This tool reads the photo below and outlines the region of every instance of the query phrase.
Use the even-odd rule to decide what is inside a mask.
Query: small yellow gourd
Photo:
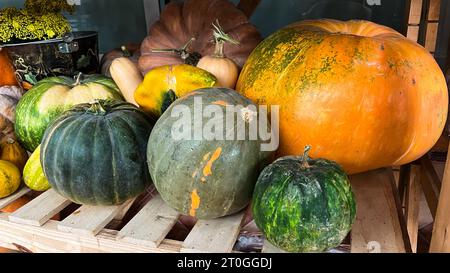
[[[46,191],[51,187],[43,172],[40,160],[40,150],[41,146],[38,147],[33,153],[30,157],[25,166],[23,173],[23,179],[26,185],[31,189],[35,191]]]
[[[12,163],[8,161],[2,160],[0,160],[0,198],[3,198],[8,196],[16,192],[20,185],[21,179],[21,175],[19,169]]]

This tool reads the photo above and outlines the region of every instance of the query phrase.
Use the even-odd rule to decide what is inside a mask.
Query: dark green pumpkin
[[[203,109],[209,106],[214,105],[225,111],[227,105],[240,105],[246,108],[251,105],[256,107],[251,101],[231,89],[219,88],[208,88],[198,90],[175,101],[156,123],[149,140],[147,154],[150,173],[157,189],[167,204],[182,214],[193,216],[202,219],[211,219],[233,214],[243,209],[249,204],[255,183],[271,152],[261,152],[261,140],[249,140],[248,136],[243,140],[207,140],[203,137],[196,140],[178,139],[173,137],[172,132],[181,116],[172,116],[172,111],[179,106],[187,107],[193,116],[195,109],[194,104],[195,100],[202,99]],[[192,119],[185,124],[196,130],[202,130]],[[202,122],[204,126],[210,119],[203,116]],[[230,127],[236,135],[237,127]],[[243,118],[236,114],[237,118]]]
[[[49,124],[58,117],[65,111],[78,104],[91,102],[97,99],[107,99],[124,100],[116,84],[109,78],[98,75],[93,75],[87,76],[79,75],[77,79],[65,77],[55,77],[47,78],[41,81],[25,94],[19,102],[16,108],[16,115],[15,132],[19,140],[27,150],[33,152],[40,144],[44,133]]]
[[[76,203],[92,205],[117,205],[142,193],[151,183],[146,160],[146,146],[152,127],[152,122],[146,114],[131,104],[117,101],[105,101],[101,100],[95,103],[78,105],[66,112],[59,118],[52,123],[46,131],[41,146],[41,161],[44,173],[53,189],[65,197]]]
[[[339,245],[349,232],[355,219],[356,207],[354,196],[347,176],[341,167],[335,162],[323,159],[312,159],[307,156],[307,149],[303,157],[290,156],[281,158],[265,168],[259,177],[254,190],[252,209],[255,221],[257,225],[273,245],[290,252],[318,252],[325,251]]]

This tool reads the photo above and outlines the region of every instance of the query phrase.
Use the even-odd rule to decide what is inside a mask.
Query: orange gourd
[[[296,23],[278,31],[261,43],[250,56],[237,82],[237,90],[260,105],[280,105],[280,140],[279,155],[300,155],[306,145],[312,145],[311,156],[337,161],[349,173],[356,173],[387,166],[406,164],[419,158],[432,148],[442,133],[447,118],[448,104],[447,86],[442,72],[431,54],[421,46],[388,27],[365,21],[312,20]]]
[[[5,142],[0,145],[1,149],[0,154],[0,160],[3,160],[8,161],[12,163],[22,171],[28,159],[28,154],[24,148],[22,148],[20,144],[14,139],[10,137]]]
[[[1,48],[0,49],[0,86],[16,86],[18,85],[15,74],[15,71],[13,67],[5,49]]]

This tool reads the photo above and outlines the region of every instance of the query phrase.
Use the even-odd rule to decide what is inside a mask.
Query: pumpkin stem
[[[305,169],[310,168],[310,166],[308,162],[310,159],[309,154],[308,156],[310,149],[311,151],[311,147],[312,146],[309,145],[305,146],[303,155],[301,159],[302,163],[301,164],[301,168]]]
[[[121,46],[121,50],[122,52],[124,57],[131,57],[132,55],[130,51],[129,51],[125,45],[123,45]]]
[[[105,115],[106,113],[106,111],[103,105],[102,101],[98,100],[95,100],[92,104],[91,102],[91,107],[89,109],[90,112],[100,115]]]
[[[213,31],[213,35],[215,43],[215,50],[214,55],[215,57],[224,58],[224,44],[227,42],[231,43],[235,45],[240,45],[239,41],[236,40],[229,36],[223,29],[220,25],[218,19],[212,25],[214,29]]]
[[[15,142],[16,141],[12,138],[10,136],[7,140],[7,143],[10,144],[14,144]]]
[[[80,72],[75,78],[75,82],[73,86],[77,86],[80,85],[82,79],[83,73]]]
[[[171,53],[179,55],[183,60],[186,60],[190,55],[189,51],[188,50],[192,44],[196,39],[193,36],[189,41],[180,48],[178,49],[151,49],[151,52],[154,53]]]

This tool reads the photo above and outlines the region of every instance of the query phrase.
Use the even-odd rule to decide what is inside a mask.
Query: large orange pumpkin
[[[237,85],[237,90],[259,104],[280,105],[280,142],[279,155],[301,154],[306,145],[312,145],[311,156],[334,160],[341,164],[348,173],[356,173],[386,166],[406,164],[422,156],[433,146],[440,136],[447,118],[448,98],[446,83],[442,72],[432,56],[422,47],[389,28],[366,21],[311,20],[296,23],[278,31],[261,43],[250,56],[242,72]]]
[[[0,47],[0,86],[9,86],[16,85],[18,84],[15,75],[15,71],[7,54],[6,50]]]

